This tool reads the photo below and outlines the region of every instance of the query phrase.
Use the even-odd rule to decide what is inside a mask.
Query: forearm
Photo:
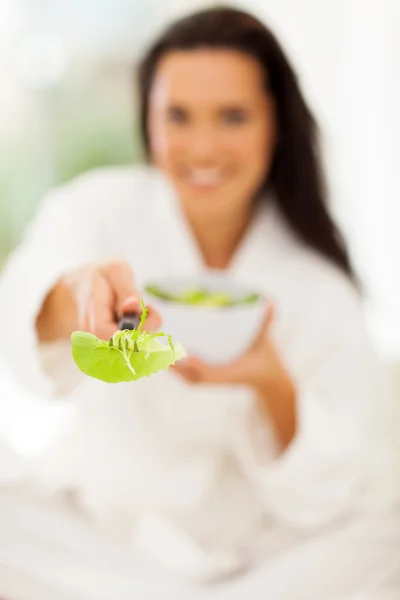
[[[268,418],[272,422],[282,449],[286,449],[294,437],[297,429],[297,396],[295,387],[289,378],[269,382],[267,385],[257,388],[256,392],[261,406],[262,411]]]

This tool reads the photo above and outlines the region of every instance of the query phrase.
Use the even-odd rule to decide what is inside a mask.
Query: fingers
[[[66,287],[74,305],[74,323],[71,327],[71,332],[77,330],[87,331],[103,339],[108,339],[112,336],[116,329],[116,325],[113,321],[113,294],[108,281],[100,274],[97,266],[87,266],[65,276],[62,281],[62,285]],[[66,318],[65,314],[61,317]]]
[[[234,365],[220,366],[215,366],[207,364],[197,358],[192,356],[184,359],[176,363],[173,368],[173,371],[187,381],[193,383],[202,383],[219,384],[223,383],[227,384],[236,382],[236,375]]]
[[[142,314],[141,297],[141,293],[136,287],[134,281],[134,275],[132,269],[125,261],[111,261],[102,267],[101,271],[108,281],[113,291],[115,298],[115,308],[118,320],[124,313],[132,312]],[[161,318],[159,313],[154,307],[148,306],[148,314],[143,329],[147,331],[156,331],[160,328],[161,322]]]
[[[101,278],[99,278],[93,288],[90,296],[87,300],[85,305],[80,328],[93,334],[102,339],[107,341],[115,332],[117,328],[112,309],[112,295],[107,282]]]
[[[133,272],[129,265],[123,261],[111,261],[100,268],[103,275],[108,281],[112,289],[115,299],[115,309],[119,319],[124,312],[134,312],[141,313],[141,296],[134,283],[134,277]]]
[[[93,300],[88,305],[88,317],[89,331],[101,339],[108,341],[114,334],[117,329],[117,325],[114,321],[112,312],[107,304]]]
[[[101,339],[108,341],[118,329],[118,324],[114,321],[112,312],[110,311],[108,306],[90,301],[87,306],[84,330],[89,331]],[[153,308],[149,309],[148,317],[145,322],[143,330],[148,331],[157,331],[159,328],[161,323],[161,319],[157,311]]]
[[[72,328],[90,332],[102,339],[107,340],[113,335],[118,328],[119,321],[123,314],[133,312],[141,315],[142,311],[141,296],[140,291],[135,287],[133,271],[125,261],[111,261],[104,265],[84,267],[65,279],[67,285],[71,291],[75,302],[77,327]],[[157,331],[161,324],[161,317],[157,310],[150,306],[148,310],[148,314],[143,329],[149,331]]]
[[[205,382],[204,374],[194,367],[192,363],[190,358],[186,358],[181,360],[174,365],[170,367],[171,372],[179,376],[187,382],[193,384],[198,383]]]

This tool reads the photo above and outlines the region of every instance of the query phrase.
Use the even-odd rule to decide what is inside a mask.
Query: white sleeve
[[[389,381],[373,351],[364,326],[361,309],[355,293],[351,293],[340,285],[325,298],[325,302],[307,312],[302,321],[302,341],[295,352],[301,356],[301,368],[297,373],[298,432],[288,448],[271,460],[271,440],[264,422],[254,403],[244,406],[237,422],[234,444],[237,457],[248,474],[261,490],[270,514],[299,529],[319,527],[356,510],[382,510],[400,499],[399,472],[399,408]]]
[[[87,188],[84,177],[83,184],[80,180],[51,192],[41,203],[37,216],[29,226],[24,240],[11,256],[0,277],[0,352],[19,381],[33,392],[45,396],[58,395],[68,392],[79,380],[79,373],[72,362],[69,341],[64,341],[48,344],[39,344],[36,334],[35,322],[45,297],[62,275],[98,258],[94,227],[90,221],[96,218],[87,207]]]

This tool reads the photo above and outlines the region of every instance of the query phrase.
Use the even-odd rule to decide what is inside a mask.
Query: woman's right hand
[[[114,261],[101,265],[88,265],[64,276],[49,293],[46,298],[36,322],[38,336],[40,341],[53,341],[65,338],[69,338],[74,330],[89,331],[101,339],[108,340],[118,328],[118,323],[123,313],[130,312],[141,313],[141,294],[135,286],[133,272],[129,265],[123,261]],[[145,329],[153,331],[157,330],[161,323],[161,319],[157,311],[150,306],[148,316],[145,325]]]

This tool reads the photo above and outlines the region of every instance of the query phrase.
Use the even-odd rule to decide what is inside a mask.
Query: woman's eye
[[[223,122],[227,124],[240,124],[245,123],[248,119],[248,114],[243,110],[235,109],[231,109],[233,110],[228,110],[222,113],[221,117]]]
[[[188,120],[187,114],[184,110],[177,107],[172,107],[168,109],[168,111],[167,116],[169,121],[173,123],[183,124],[187,122]]]

